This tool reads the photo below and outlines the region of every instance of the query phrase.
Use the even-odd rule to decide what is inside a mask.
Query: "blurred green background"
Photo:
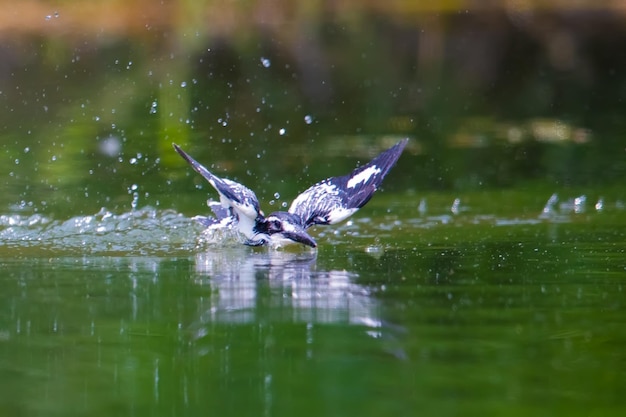
[[[566,2],[376,1],[103,1],[7,2],[0,23],[0,144],[5,161],[0,168],[5,185],[0,205],[49,212],[95,213],[102,205],[113,209],[128,204],[128,190],[135,184],[144,203],[190,211],[183,198],[171,198],[179,177],[189,174],[170,146],[175,141],[204,162],[256,189],[262,202],[277,192],[291,194],[328,175],[328,166],[310,163],[312,158],[350,156],[332,163],[340,174],[401,137],[411,137],[411,161],[402,167],[408,174],[387,185],[397,190],[466,189],[514,186],[538,181],[548,188],[599,184],[620,187],[626,172],[624,126],[626,10],[620,2]],[[296,172],[296,181],[266,189],[265,180],[290,177]]]

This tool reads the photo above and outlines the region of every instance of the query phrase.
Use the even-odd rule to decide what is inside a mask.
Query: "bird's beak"
[[[293,241],[315,248],[317,245],[314,239],[303,230],[294,230],[296,231],[282,232],[284,237]]]

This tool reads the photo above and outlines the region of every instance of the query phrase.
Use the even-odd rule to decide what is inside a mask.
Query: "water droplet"
[[[156,114],[157,112],[158,103],[156,100],[152,102],[151,105],[149,113],[152,114]]]
[[[279,134],[282,136],[285,135],[286,131],[284,128],[282,128],[279,130]]]
[[[120,153],[122,145],[120,139],[114,136],[111,136],[101,141],[99,145],[100,151],[104,154],[111,157],[117,156]]]
[[[137,158],[133,158],[135,157],[131,158],[130,158],[129,162],[132,166],[133,165],[137,164]]]
[[[288,204],[287,202],[282,202],[281,207],[285,208],[289,205]]]
[[[426,199],[422,198],[418,206],[418,212],[421,214],[425,214],[427,210],[427,206]]]
[[[137,208],[138,204],[139,194],[135,192],[134,194],[133,192],[133,198],[131,202],[131,207],[134,211]]]
[[[374,244],[373,245],[369,245],[365,248],[365,252],[369,254],[376,255],[381,255],[383,251],[383,249],[380,245]]]
[[[595,205],[596,212],[597,211],[602,211],[604,207],[604,200],[603,198],[599,198],[599,199]]]
[[[183,89],[184,88],[188,85],[187,84],[184,80],[183,83],[182,81],[180,85]]]
[[[311,124],[313,121],[313,119],[311,115],[306,115],[304,118],[305,123],[307,124]]]
[[[261,58],[261,62],[263,66],[263,67],[268,68],[271,66],[271,62],[268,58],[262,57]]]
[[[280,197],[280,194],[277,192],[274,193],[274,198],[277,199],[281,198]]]

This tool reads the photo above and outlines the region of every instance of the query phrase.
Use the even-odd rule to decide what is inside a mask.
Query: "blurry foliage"
[[[99,196],[92,204],[101,205],[126,194],[131,184],[141,184],[144,192],[167,199],[185,164],[171,150],[171,142],[178,142],[204,162],[269,194],[277,190],[264,189],[266,179],[285,178],[279,191],[291,191],[327,176],[328,166],[318,160],[340,148],[345,161],[333,165],[333,175],[353,168],[360,144],[376,151],[389,143],[384,138],[412,137],[413,160],[405,164],[414,187],[454,188],[513,185],[521,180],[542,179],[561,184],[613,182],[623,178],[624,114],[626,16],[622,9],[599,8],[593,3],[530,3],[493,2],[480,8],[475,2],[356,2],[228,2],[206,1],[123,1],[54,2],[29,1],[10,6],[18,18],[0,18],[0,139],[7,161],[0,172],[7,179],[8,199],[40,199],[41,192],[66,201],[86,195]],[[20,157],[29,164],[15,163]]]

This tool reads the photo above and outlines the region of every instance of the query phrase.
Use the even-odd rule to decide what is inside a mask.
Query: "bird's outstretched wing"
[[[185,152],[178,146],[178,145],[173,144],[175,149],[193,168],[197,172],[201,175],[213,186],[220,196],[220,202],[223,208],[227,209],[231,208],[238,218],[240,225],[240,230],[247,235],[252,232],[252,224],[258,218],[262,218],[263,216],[258,200],[254,192],[241,184],[231,180],[217,177]],[[212,208],[215,213],[215,208]]]
[[[291,204],[289,212],[298,216],[305,228],[318,224],[333,224],[343,221],[367,203],[380,185],[388,172],[395,164],[407,143],[409,139],[404,139],[389,149],[383,152],[368,163],[359,167],[346,176],[328,178],[314,185],[299,195]]]
[[[197,215],[192,218],[201,224],[206,227],[226,227],[232,224],[233,220],[237,221],[237,218],[233,211],[232,207],[224,208],[220,202],[209,200],[208,199],[207,204],[213,212],[215,217],[209,216],[205,216]]]

